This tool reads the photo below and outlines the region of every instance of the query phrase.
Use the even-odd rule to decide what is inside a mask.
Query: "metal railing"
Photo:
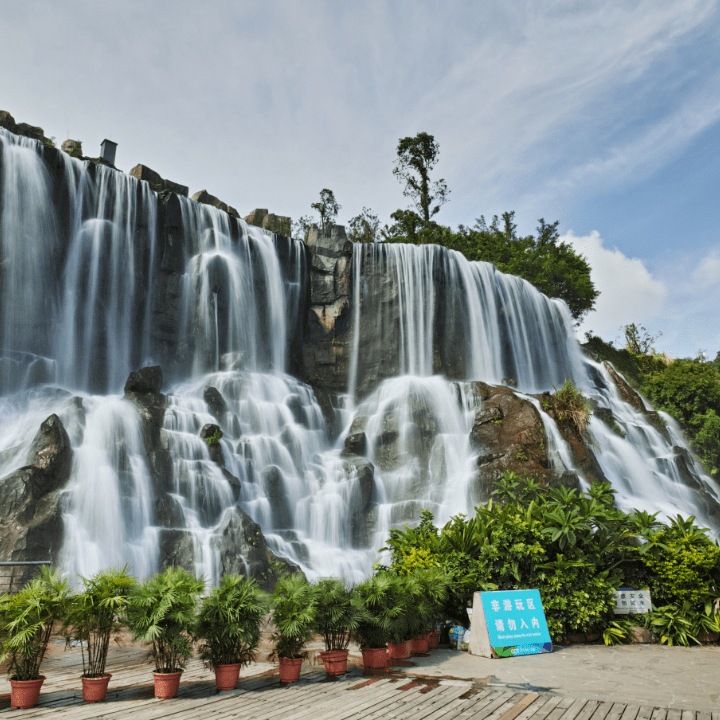
[[[53,563],[49,561],[0,561],[0,593],[7,594],[13,594],[18,592],[38,573],[31,571],[42,566],[49,566]]]

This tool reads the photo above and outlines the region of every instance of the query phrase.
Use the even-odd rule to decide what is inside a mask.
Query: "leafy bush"
[[[240,663],[246,665],[253,661],[260,637],[260,623],[268,608],[265,595],[257,586],[255,580],[236,575],[227,575],[222,578],[218,587],[213,588],[203,600],[198,614],[195,635],[201,642],[199,649],[201,658],[213,669],[220,665]]]
[[[408,608],[404,594],[403,578],[395,573],[381,570],[357,586],[356,590],[365,608],[365,613],[355,632],[356,639],[363,648],[382,648],[389,642],[396,642],[404,639],[406,620]]]
[[[573,430],[579,438],[586,429],[590,416],[590,406],[589,402],[569,379],[566,379],[562,387],[553,394],[543,400],[543,407],[555,420],[561,429],[565,427]]]
[[[104,676],[111,633],[121,627],[118,620],[128,606],[130,593],[135,585],[135,579],[129,575],[129,571],[126,565],[121,569],[110,569],[99,572],[91,579],[82,578],[83,586],[82,591],[69,599],[64,628],[68,644],[72,641],[80,643],[83,662],[83,677],[96,678]]]
[[[316,602],[314,630],[323,636],[326,651],[336,651],[348,649],[351,634],[358,626],[365,614],[364,607],[357,593],[352,589],[347,589],[339,579],[331,578],[319,581],[314,587]]]
[[[691,636],[697,634],[699,626],[711,627],[717,620],[716,613],[705,610],[711,600],[720,596],[720,548],[689,520],[675,519],[668,527],[658,522],[656,516],[640,511],[628,516],[614,506],[614,492],[608,483],[594,483],[586,494],[567,488],[543,489],[534,480],[507,473],[497,484],[493,495],[500,501],[478,506],[474,517],[455,516],[443,528],[436,528],[427,510],[419,527],[390,530],[387,548],[391,554],[391,569],[402,577],[412,578],[417,572],[441,572],[448,577],[448,591],[443,610],[447,616],[466,624],[465,607],[476,589],[540,589],[551,635],[557,642],[570,634],[608,631],[609,639],[621,637],[614,616],[614,589],[622,586],[651,587],[656,602],[676,606],[691,602]],[[432,558],[438,567],[422,570],[410,565],[417,557]]]
[[[151,650],[157,673],[173,673],[184,669],[184,665],[191,652],[190,638],[195,626],[195,613],[199,595],[205,587],[203,581],[192,576],[181,567],[168,567],[165,571],[145,580],[133,589],[126,612],[126,622],[136,640],[151,643]]]
[[[0,596],[0,662],[7,662],[8,673],[14,680],[32,680],[40,677],[40,667],[45,655],[53,625],[56,620],[62,619],[69,590],[68,584],[57,571],[43,567],[39,577],[32,580],[17,594]]]
[[[273,635],[276,656],[287,658],[300,658],[304,656],[303,651],[306,643],[310,640],[315,619],[316,603],[316,595],[314,587],[310,585],[304,575],[297,573],[279,578],[271,600],[273,607],[273,621],[276,627],[276,631]]]

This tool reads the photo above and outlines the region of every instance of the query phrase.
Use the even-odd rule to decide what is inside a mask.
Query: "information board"
[[[651,598],[649,589],[637,590],[630,588],[621,588],[614,592],[615,596],[615,614],[641,614],[650,612],[652,608]]]
[[[502,657],[537,654],[552,651],[552,645],[539,590],[523,590],[484,592],[479,593],[490,645],[495,656]],[[477,614],[473,613],[473,622]]]

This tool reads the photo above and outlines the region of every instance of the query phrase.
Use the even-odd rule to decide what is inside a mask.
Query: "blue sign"
[[[552,652],[552,645],[539,591],[533,588],[532,590],[481,592],[481,599],[491,646],[497,655],[501,657]]]

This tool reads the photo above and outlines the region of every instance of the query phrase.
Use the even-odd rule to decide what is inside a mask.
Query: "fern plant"
[[[236,575],[227,575],[221,579],[219,587],[214,588],[203,600],[198,614],[195,635],[201,642],[199,649],[200,656],[212,670],[221,665],[238,664],[245,666],[254,660],[260,637],[260,625],[268,607],[265,595],[258,587],[255,580]]]
[[[151,644],[151,650],[157,673],[173,673],[183,670],[185,663],[191,652],[191,634],[195,626],[195,614],[199,595],[204,589],[203,581],[194,577],[180,567],[168,567],[165,571],[148,579],[136,586],[130,596],[130,601],[126,610],[126,623],[136,639]]]
[[[68,644],[72,641],[80,642],[83,664],[83,678],[98,678],[104,676],[111,634],[119,627],[118,617],[123,614],[129,603],[129,595],[136,582],[126,566],[121,569],[110,569],[100,572],[90,579],[82,578],[83,586],[82,592],[70,598],[65,619],[64,630]]]
[[[347,589],[339,579],[329,578],[321,580],[314,585],[316,604],[314,630],[323,636],[325,646],[327,651],[347,650],[351,635],[358,627],[365,614],[364,606],[354,589]]]
[[[273,621],[276,628],[273,638],[275,645],[274,654],[282,658],[294,659],[304,657],[304,647],[311,637],[315,620],[316,602],[316,594],[313,586],[309,584],[305,576],[299,573],[295,573],[279,579],[272,597],[273,613]]]
[[[70,585],[58,572],[43,566],[40,576],[30,581],[17,595],[0,595],[0,662],[7,662],[7,670],[12,679],[24,681],[38,679],[40,675],[40,667],[45,655],[54,622],[63,618]]]

